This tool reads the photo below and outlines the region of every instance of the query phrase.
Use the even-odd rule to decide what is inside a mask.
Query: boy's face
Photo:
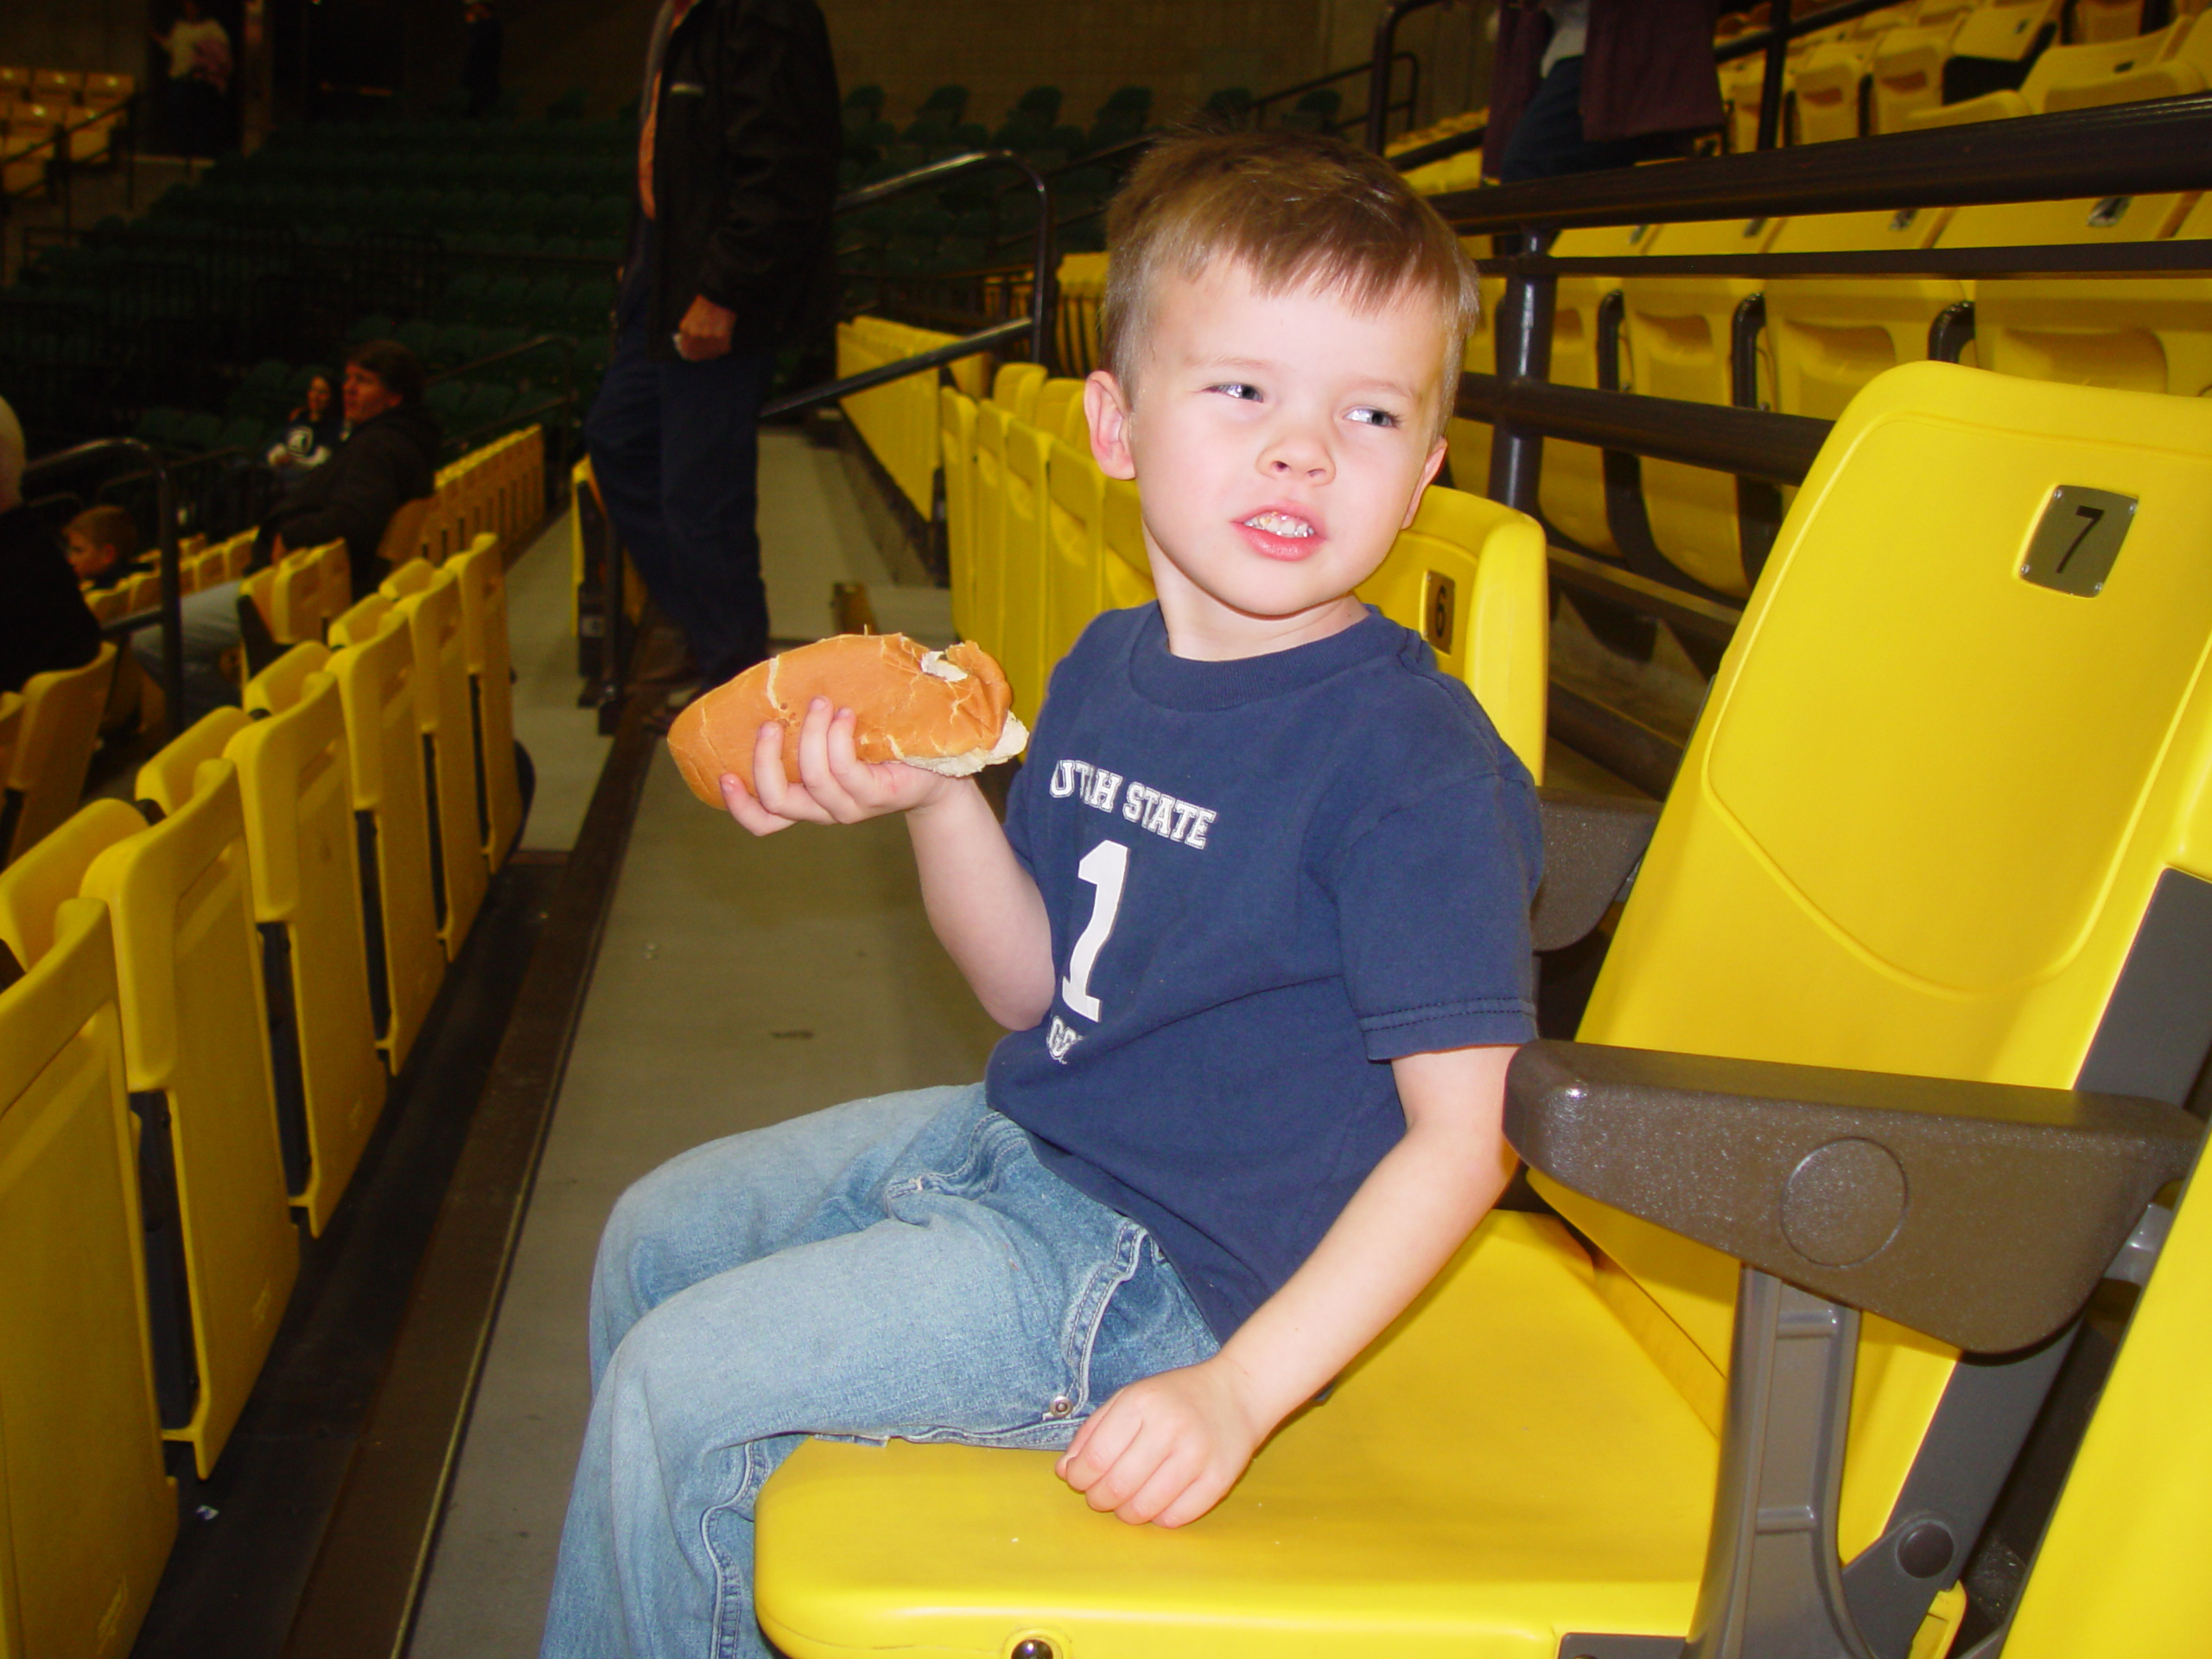
[[[73,571],[79,580],[90,580],[101,575],[115,559],[112,549],[91,540],[83,531],[73,530],[67,534],[67,557]]]
[[[1242,264],[1218,260],[1195,281],[1165,276],[1154,296],[1151,334],[1135,389],[1100,371],[1085,389],[1095,455],[1110,476],[1140,478],[1148,549],[1172,648],[1179,655],[1221,659],[1284,649],[1341,631],[1364,613],[1350,593],[1380,565],[1446,454],[1432,430],[1443,365],[1445,323],[1438,307],[1416,297],[1365,314],[1326,291],[1258,295]]]

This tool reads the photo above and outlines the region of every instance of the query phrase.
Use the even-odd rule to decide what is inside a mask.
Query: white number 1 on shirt
[[[1128,848],[1109,840],[1095,846],[1077,865],[1077,875],[1096,888],[1092,914],[1071,950],[1068,973],[1061,982],[1061,995],[1071,1010],[1096,1023],[1101,1017],[1100,1003],[1089,989],[1089,979],[1097,957],[1113,930],[1123,889],[1128,861]]]

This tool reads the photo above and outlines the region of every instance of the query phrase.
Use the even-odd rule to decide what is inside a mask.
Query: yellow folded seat
[[[1105,608],[1126,608],[1150,602],[1155,596],[1143,525],[1139,488],[1134,480],[1108,479],[1105,482],[1102,525],[1102,602]]]
[[[938,388],[939,433],[945,506],[945,545],[955,629],[965,639],[977,639],[976,538],[976,402],[954,386]]]
[[[1558,384],[1591,389],[1635,390],[1624,338],[1622,276],[1566,276],[1557,282],[1548,378]],[[1618,557],[1624,552],[1611,524],[1607,479],[1609,468],[1624,488],[1631,486],[1639,463],[1635,456],[1612,455],[1589,445],[1547,437],[1542,447],[1539,501],[1543,519],[1573,549]],[[1637,226],[1573,229],[1560,232],[1548,251],[1558,257],[1624,257],[1648,253],[1668,232],[1663,226]],[[1455,452],[1452,482],[1461,490],[1484,496],[1489,488],[1486,463],[1480,474],[1463,472]],[[1478,334],[1485,337],[1482,353],[1494,364],[1494,311],[1487,308]],[[1469,368],[1475,347],[1471,340]]]
[[[1049,433],[1042,435],[1046,457],[1044,620],[1042,659],[1047,676],[1102,607],[1102,542],[1105,477],[1087,449]]]
[[[1719,1141],[1694,1113],[1697,1150],[1596,1160],[1604,1190],[1670,1179],[1688,1231],[1725,1223],[1804,1246],[1791,1273],[1836,1299],[1795,1350],[1776,1306],[1802,1294],[1713,1249],[1548,1179],[1541,1185],[1597,1254],[1550,1219],[1503,1212],[1485,1220],[1444,1278],[1315,1405],[1283,1427],[1216,1512],[1173,1534],[1096,1517],[1052,1477],[1049,1456],[908,1445],[806,1444],[762,1493],[758,1601],[766,1632],[795,1659],[894,1649],[1045,1659],[1427,1652],[1484,1658],[1669,1653],[1692,1630],[1737,1632],[1725,1652],[1942,1654],[1964,1616],[1959,1576],[2069,1338],[2064,1324],[2197,1128],[2177,1110],[2212,1046],[2201,974],[2212,702],[2198,682],[2212,626],[2212,578],[2195,533],[2212,509],[2212,409],[1916,363],[1878,377],[1850,406],[1804,485],[1716,683],[1633,888],[1574,1052],[1691,1065],[1787,1061],[1847,1090],[1862,1073],[2136,1095],[2109,1111],[2152,1126],[2157,1164],[2117,1209],[2077,1214],[2065,1181],[1981,1213],[1921,1275],[1942,1293],[1889,1297],[1897,1275],[1853,1211],[1889,1191],[1852,1135],[1805,1147],[1814,1175],[1777,1214],[1731,1207],[1731,1158],[1768,1156],[1802,1122]],[[2025,1306],[2016,1281],[2046,1236],[2103,1233],[2077,1296]],[[2062,1094],[2054,1126],[1947,1166],[1953,1190],[2076,1128]],[[1879,1315],[1891,1306],[1997,1357],[1961,1367],[1955,1344]],[[1818,1349],[1824,1394],[1808,1393],[1796,1355]],[[1759,1287],[1738,1323],[1738,1281]],[[1733,1344],[1768,1357],[1738,1369]]]
[[[442,940],[448,963],[459,956],[488,886],[489,870],[479,823],[475,749],[459,575],[451,564],[440,568],[423,588],[397,600],[393,608],[409,627],[416,659],[414,686],[428,796],[426,806],[434,873],[433,891]]]
[[[974,469],[974,528],[969,538],[974,573],[965,613],[957,618],[963,637],[977,644],[997,658],[1002,654],[1006,635],[1006,448],[1014,417],[994,398],[977,404]]]
[[[999,644],[993,652],[1006,673],[1014,693],[1013,712],[1033,728],[1046,690],[1050,662],[1046,654],[1046,570],[1051,556],[1047,459],[1054,437],[1017,416],[1005,423],[1001,490],[1002,518]]]
[[[490,869],[497,870],[512,850],[521,830],[525,809],[518,768],[503,555],[497,539],[482,536],[454,563],[460,582],[472,725],[480,839]]]
[[[92,661],[79,668],[33,675],[24,684],[21,715],[0,799],[0,855],[12,861],[73,813],[83,791],[115,666],[118,649],[110,642],[102,644]]]
[[[54,915],[50,943],[20,980],[0,990],[0,1623],[12,1655],[84,1655],[114,1659],[128,1652],[150,1601],[178,1522],[173,1483],[165,1476],[149,1345],[134,1137],[126,1097],[112,932],[103,905],[71,898]]]

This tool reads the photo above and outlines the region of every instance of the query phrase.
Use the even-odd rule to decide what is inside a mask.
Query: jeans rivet
[[[1073,1402],[1065,1395],[1055,1395],[1047,1406],[1047,1416],[1053,1418],[1061,1418],[1065,1416],[1072,1410]]]

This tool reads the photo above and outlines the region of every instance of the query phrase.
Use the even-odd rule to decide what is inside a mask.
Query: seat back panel
[[[1090,454],[1058,437],[1047,435],[1046,560],[1042,661],[1047,675],[1101,607],[1101,544],[1104,477]]]
[[[474,732],[458,575],[449,567],[441,569],[430,584],[397,606],[410,629],[416,660],[415,691],[419,733],[429,742],[429,798],[425,811],[435,815],[437,853],[446,908],[439,930],[448,963],[459,955],[488,884],[488,872],[478,823]]]
[[[522,825],[524,806],[516,762],[510,650],[503,562],[498,543],[480,537],[458,563],[472,713],[474,727],[479,817],[486,862],[494,868],[512,852]]]

